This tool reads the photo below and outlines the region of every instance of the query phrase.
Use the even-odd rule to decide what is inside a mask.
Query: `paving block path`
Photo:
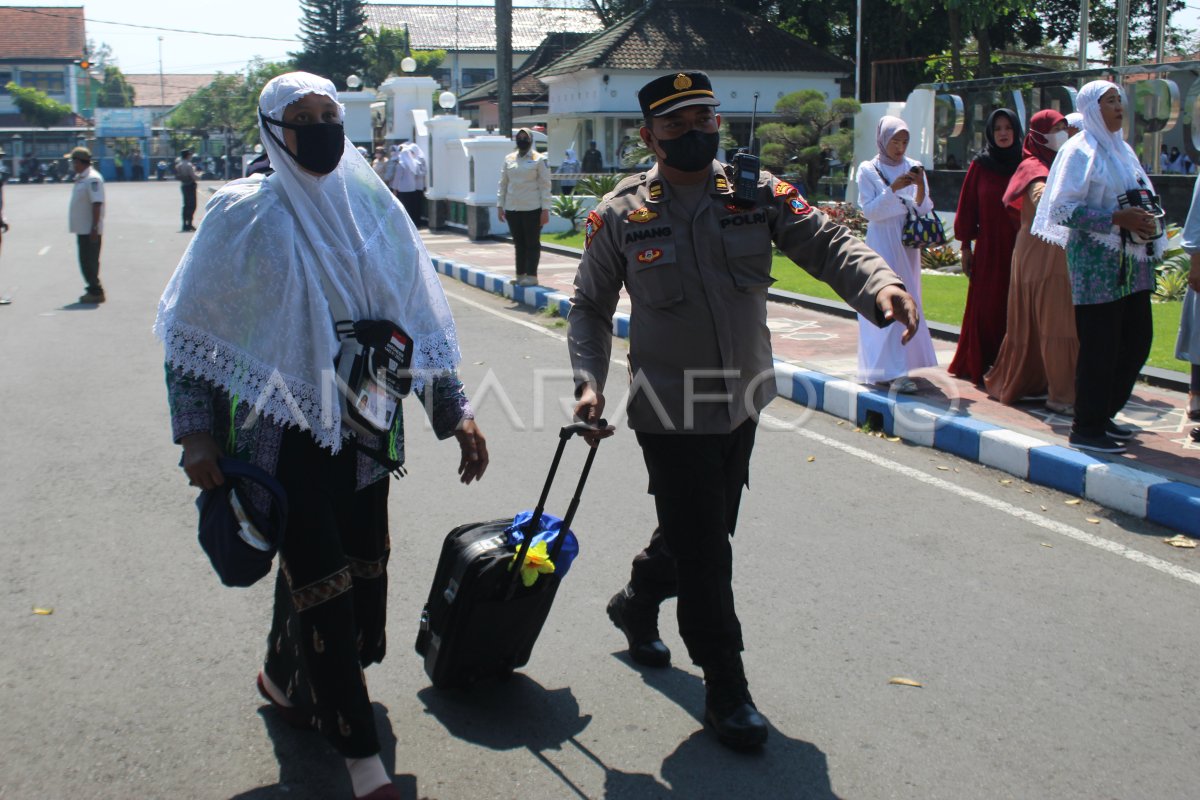
[[[1120,511],[1148,519],[1200,537],[1200,444],[1191,441],[1184,394],[1140,384],[1118,420],[1139,430],[1124,456],[1088,456],[1065,446],[1071,418],[1049,411],[1038,401],[1009,407],[992,399],[979,387],[949,375],[945,369],[954,354],[953,344],[934,340],[940,366],[915,372],[921,390],[915,395],[896,396],[881,388],[858,383],[856,375],[857,321],[789,304],[771,302],[768,311],[779,395],[859,424],[871,419],[887,432],[915,444],[934,447],[1091,500]],[[471,242],[459,233],[421,232],[437,270],[466,283],[534,307],[556,304],[567,313],[578,258],[544,251],[539,268],[540,286],[521,288],[508,283],[515,273],[512,244],[495,240]],[[614,333],[628,335],[629,300],[623,295],[614,318]]]

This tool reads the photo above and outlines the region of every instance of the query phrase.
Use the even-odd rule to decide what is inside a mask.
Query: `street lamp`
[[[351,90],[356,90],[362,86],[362,79],[356,74],[351,74],[346,79],[347,87]]]
[[[415,71],[417,67],[417,63],[415,59],[410,56],[405,56],[400,63],[401,70],[406,73],[411,73]]]
[[[457,100],[456,95],[452,92],[447,90],[442,92],[439,96],[438,103],[441,108],[448,111],[455,107]]]

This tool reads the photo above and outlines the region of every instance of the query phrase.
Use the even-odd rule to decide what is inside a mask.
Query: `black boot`
[[[768,734],[767,719],[757,711],[749,692],[740,654],[735,651],[721,654],[703,665],[706,694],[705,721],[713,727],[720,742],[727,747],[740,750],[757,748],[765,744]]]
[[[661,640],[657,624],[659,603],[640,599],[635,595],[631,586],[627,585],[611,598],[607,606],[607,612],[614,625],[624,633],[628,641],[630,658],[637,663],[651,667],[667,667],[670,663],[670,651]]]

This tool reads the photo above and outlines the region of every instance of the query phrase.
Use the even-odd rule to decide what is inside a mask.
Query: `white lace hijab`
[[[1033,233],[1048,242],[1066,248],[1069,231],[1063,224],[1078,207],[1085,207],[1106,212],[1118,210],[1118,195],[1132,189],[1143,188],[1153,192],[1153,187],[1133,150],[1125,141],[1121,132],[1110,132],[1103,120],[1099,102],[1101,97],[1112,88],[1123,94],[1117,84],[1099,79],[1087,84],[1077,94],[1076,105],[1083,118],[1083,132],[1069,139],[1058,153],[1052,164],[1032,228]],[[1138,260],[1162,259],[1165,237],[1155,241],[1149,253],[1146,246],[1131,244],[1124,249],[1127,255]],[[1086,234],[1113,251],[1121,252],[1123,245],[1119,227],[1114,225],[1109,232],[1101,234],[1090,232]]]
[[[172,367],[205,379],[279,423],[309,429],[319,444],[337,452],[343,436],[332,371],[338,348],[327,291],[337,292],[341,307],[356,319],[386,319],[401,325],[415,340],[413,389],[420,390],[433,374],[456,369],[460,357],[454,322],[439,281],[415,227],[392,194],[347,138],[340,163],[329,175],[315,176],[300,169],[290,154],[277,145],[260,118],[260,136],[276,172],[264,181],[227,183],[210,201],[203,222],[163,293],[154,328]],[[274,78],[262,90],[258,107],[267,118],[281,120],[285,107],[311,93],[337,99],[331,81],[299,71]],[[273,124],[272,133],[282,141],[282,130]]]

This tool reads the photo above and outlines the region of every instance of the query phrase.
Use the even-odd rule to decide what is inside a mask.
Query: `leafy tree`
[[[267,62],[256,58],[248,64],[243,74],[218,74],[211,83],[191,95],[173,112],[168,121],[169,126],[176,129],[195,130],[228,130],[244,143],[251,145],[258,141],[257,101],[263,86],[275,76],[293,70],[292,64],[284,62]]]
[[[89,62],[90,67],[96,67],[101,69],[105,69],[110,65],[114,65],[116,61],[113,55],[111,46],[103,42],[97,45],[95,41],[91,39],[87,39],[84,49],[84,59]]]
[[[127,108],[134,106],[135,94],[133,87],[129,85],[120,69],[114,65],[104,67],[104,78],[96,102],[96,107],[117,108]]]
[[[328,77],[340,88],[346,88],[345,78],[352,74],[362,74],[367,65],[364,52],[365,16],[361,0],[301,0],[300,5],[303,12],[301,23],[301,40],[304,46],[301,52],[292,54],[297,69]]]
[[[446,50],[420,51],[410,51],[406,31],[400,29],[382,28],[377,32],[369,31],[363,37],[366,65],[363,77],[365,85],[377,87],[390,76],[403,74],[400,63],[408,52],[417,64],[412,75],[431,75],[444,61],[447,55]]]
[[[804,170],[806,184],[811,192],[817,186],[823,166],[829,154],[835,154],[842,160],[850,159],[853,151],[853,132],[843,124],[862,108],[853,98],[836,98],[829,102],[819,90],[809,89],[787,94],[776,103],[775,110],[781,120],[758,125],[757,137],[764,142],[760,154],[765,165],[772,170],[789,171],[799,168]]]
[[[66,116],[72,114],[72,108],[51,98],[45,93],[33,87],[22,87],[11,81],[5,87],[12,97],[21,117],[32,127],[48,128],[58,123]]]

